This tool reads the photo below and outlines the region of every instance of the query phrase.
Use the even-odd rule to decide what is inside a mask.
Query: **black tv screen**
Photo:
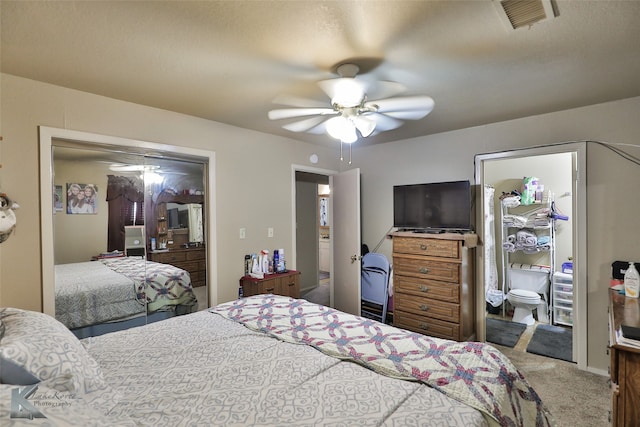
[[[394,226],[399,229],[420,230],[471,230],[471,189],[469,181],[454,181],[452,182],[443,182],[394,186]]]

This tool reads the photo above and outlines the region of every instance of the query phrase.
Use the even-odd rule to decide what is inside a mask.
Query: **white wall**
[[[106,194],[108,168],[106,164],[65,161],[56,161],[55,170],[55,179],[54,184],[62,186],[63,192],[63,211],[54,213],[54,246],[55,264],[90,261],[91,256],[107,251],[108,215],[108,206],[105,200]],[[97,209],[97,214],[75,215],[70,215],[66,213],[67,202],[66,195],[68,183],[94,184],[98,188]]]
[[[623,148],[635,156],[640,156],[640,96],[624,100],[493,124],[407,140],[354,149],[353,167],[360,167],[362,174],[363,241],[370,245],[376,243],[392,224],[392,186],[397,184],[468,179],[474,181],[474,155],[580,140],[596,140],[629,145]],[[637,184],[640,180],[640,167],[593,143],[588,143],[586,176],[579,177],[587,181],[587,232],[587,286],[588,350],[587,365],[592,369],[606,372],[609,361],[606,351],[608,338],[607,323],[608,287],[612,261],[617,260],[640,260],[639,233],[637,229],[637,214],[640,210],[640,199],[637,195]],[[379,250],[391,257],[391,243],[385,242]]]
[[[328,143],[327,147],[303,143],[290,139],[263,134],[193,117],[116,100],[0,73],[2,135],[0,179],[1,190],[20,203],[16,233],[3,243],[0,261],[0,306],[12,306],[42,311],[40,246],[38,125],[47,126],[215,151],[217,237],[218,271],[210,272],[217,276],[219,303],[237,298],[238,280],[243,273],[244,255],[265,248],[285,248],[289,268],[295,268],[292,253],[291,165],[296,164],[328,169],[338,169],[338,151],[334,144]],[[308,159],[312,153],[318,153],[319,163],[312,165]],[[274,238],[267,238],[267,227],[274,227]],[[239,239],[240,227],[246,228],[246,239]]]
[[[313,182],[307,182],[296,180],[296,235],[297,239],[296,246],[296,250],[298,254],[306,254],[307,256],[303,258],[298,258],[296,267],[305,272],[300,278],[300,287],[301,291],[308,291],[318,286],[318,240],[317,205],[317,184]]]

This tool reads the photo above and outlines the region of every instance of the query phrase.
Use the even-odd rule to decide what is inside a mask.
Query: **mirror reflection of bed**
[[[141,325],[207,308],[205,223],[202,215],[205,205],[205,163],[180,159],[154,158],[136,153],[128,153],[74,142],[56,141],[53,147],[54,185],[63,202],[54,213],[55,317],[81,338]],[[77,182],[80,188],[89,184],[96,189],[96,196],[91,209],[70,211],[72,206],[70,186]],[[178,223],[168,224],[167,205],[177,213]]]

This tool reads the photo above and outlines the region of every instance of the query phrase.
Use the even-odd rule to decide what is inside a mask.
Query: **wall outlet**
[[[240,228],[239,233],[239,238],[241,239],[245,239],[246,237],[246,228]]]
[[[274,236],[274,231],[273,227],[269,227],[268,230],[268,237],[270,237],[270,238]]]

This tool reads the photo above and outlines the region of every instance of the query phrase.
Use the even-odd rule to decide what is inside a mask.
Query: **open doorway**
[[[301,279],[300,293],[301,297],[311,302],[327,306],[330,305],[331,240],[331,231],[329,223],[330,202],[329,175],[300,171],[295,171],[296,193],[296,251],[297,269],[302,272]]]
[[[575,362],[584,370],[586,366],[586,295],[584,269],[580,262],[586,255],[584,243],[577,239],[585,226],[584,209],[580,208],[585,202],[585,183],[578,180],[578,172],[585,167],[584,146],[580,144],[568,144],[476,156],[476,181],[479,185],[478,194],[479,204],[478,231],[484,242],[483,260],[479,264],[479,283],[483,284],[478,293],[486,298],[478,298],[479,333],[489,340],[490,320],[498,317],[504,321],[522,325],[525,331],[514,344],[515,348],[529,352],[530,340],[541,324],[543,330],[557,328],[561,326],[570,331],[569,348],[571,361]],[[570,221],[552,220],[547,232],[532,228],[525,230],[542,239],[552,249],[527,253],[510,250],[509,240],[518,229],[511,228],[503,221],[513,212],[506,212],[503,201],[514,189],[517,194],[526,177],[537,177],[545,187],[545,198],[537,205],[521,206],[527,213],[553,206],[556,211],[569,217]],[[522,290],[520,284],[529,282],[539,285],[540,303],[532,310],[534,323],[526,324],[515,311],[520,304],[516,294]],[[563,301],[556,295],[558,277],[569,269],[569,264],[571,269],[572,294]],[[488,302],[489,293],[504,298],[490,307]],[[532,270],[545,266],[550,269],[547,274]],[[513,305],[508,296],[511,289],[515,289]],[[531,276],[545,276],[545,280],[535,281]],[[493,320],[490,328],[495,328]]]

